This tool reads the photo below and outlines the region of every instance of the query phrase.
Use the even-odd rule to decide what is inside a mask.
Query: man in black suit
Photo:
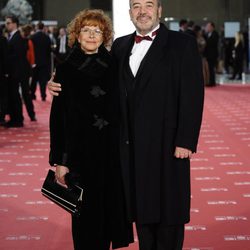
[[[204,90],[201,59],[198,50],[196,40],[191,36],[168,30],[160,21],[162,10],[161,0],[130,0],[130,17],[136,28],[136,32],[115,40],[112,47],[112,53],[118,69],[117,79],[119,80],[121,115],[120,152],[122,173],[128,216],[130,221],[136,221],[140,250],[181,250],[184,238],[184,224],[190,221],[190,158],[196,150],[202,116]],[[61,89],[51,79],[49,86],[51,93],[55,95],[54,91]]]
[[[7,39],[2,35],[2,31],[0,28],[0,125],[4,125],[5,123],[5,117],[7,110],[7,48],[8,50]]]
[[[179,32],[185,32],[187,30],[188,26],[188,21],[185,19],[181,19],[179,22]]]
[[[120,147],[121,153],[121,160],[127,203],[130,219],[136,222],[140,248],[142,250],[182,249],[184,234],[184,224],[189,222],[190,218],[190,163],[189,159],[196,150],[202,117],[203,103],[203,85],[202,66],[196,41],[193,37],[169,30],[159,21],[162,11],[161,0],[130,0],[130,17],[136,28],[136,32],[127,36],[116,39],[112,47],[112,52],[119,67],[119,80],[122,118]]]
[[[194,21],[190,20],[189,22],[188,20],[187,28],[185,32],[185,33],[194,37],[196,37],[196,35],[194,31],[194,27],[195,25]]]
[[[55,57],[56,64],[58,64],[62,63],[65,59],[67,55],[69,50],[68,43],[67,35],[66,30],[64,27],[61,27],[59,30],[59,35],[56,40],[56,44]]]
[[[28,61],[26,56],[28,47],[26,40],[22,38],[18,30],[19,20],[14,16],[7,16],[5,22],[6,28],[9,34],[8,41],[8,106],[10,117],[10,121],[6,123],[6,127],[22,127],[23,125],[22,103],[19,91],[19,84],[26,78],[30,68]]]
[[[37,99],[35,94],[36,90],[37,82],[39,82],[42,101],[46,101],[46,90],[47,82],[50,77],[51,65],[51,41],[48,35],[43,32],[44,26],[45,25],[41,22],[40,21],[37,25],[37,31],[31,38],[34,45],[35,57],[35,66],[33,70],[33,77],[31,85],[31,95],[33,99]]]
[[[210,86],[212,87],[216,86],[216,68],[218,60],[218,49],[219,35],[215,29],[215,24],[212,22],[208,22],[206,25],[206,46],[204,51],[204,55],[207,60],[209,68],[209,84],[206,86]]]

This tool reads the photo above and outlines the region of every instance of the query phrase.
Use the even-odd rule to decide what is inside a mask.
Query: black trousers
[[[8,85],[7,78],[4,76],[0,76],[0,122],[4,122],[5,120],[5,116],[8,112],[7,108],[8,102]]]
[[[34,107],[30,92],[29,81],[29,76],[26,76],[21,82],[21,87],[22,95],[26,109],[28,114],[31,119],[35,117],[35,114]]]
[[[31,97],[35,99],[35,95],[37,84],[38,81],[40,86],[40,91],[42,100],[45,100],[46,98],[46,89],[47,83],[50,77],[50,70],[49,66],[38,66],[33,69],[33,75],[31,85],[30,87]]]
[[[232,78],[235,78],[238,74],[238,79],[241,79],[242,78],[243,66],[243,59],[241,60],[237,60],[234,62],[233,69],[233,73]]]
[[[175,225],[171,226],[158,224],[140,225],[136,224],[137,229],[137,233],[139,241],[139,249],[142,250],[182,250],[183,243],[184,239],[184,225]]]
[[[16,79],[15,77],[10,77],[8,80],[8,108],[11,122],[16,123],[22,123],[23,121],[22,102],[21,97],[19,91],[19,87],[20,79]]]
[[[217,63],[218,62],[207,59],[209,70],[209,86],[216,86],[216,69]]]

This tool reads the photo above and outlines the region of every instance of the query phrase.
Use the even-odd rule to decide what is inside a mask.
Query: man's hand
[[[174,155],[176,158],[184,159],[185,158],[191,158],[192,156],[192,151],[188,149],[180,147],[176,147]]]
[[[61,90],[61,84],[53,82],[55,74],[54,72],[51,78],[48,82],[48,87],[49,93],[53,96],[58,96],[59,94],[58,92],[62,91]]]
[[[58,184],[65,185],[66,187],[65,176],[69,171],[68,167],[60,165],[57,165],[56,168],[55,176],[57,181],[60,183]]]

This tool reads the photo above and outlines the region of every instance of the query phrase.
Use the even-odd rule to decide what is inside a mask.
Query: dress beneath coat
[[[125,207],[124,203],[119,163],[117,127],[119,126],[118,121],[118,105],[114,82],[112,79],[112,60],[105,48],[101,46],[97,54],[85,55],[77,45],[71,51],[65,62],[57,67],[55,81],[61,83],[62,87],[62,91],[58,97],[54,97],[51,110],[50,121],[50,133],[51,141],[50,162],[51,166],[55,164],[67,166],[71,172],[80,175],[80,183],[84,190],[83,203],[80,220],[73,218],[73,236],[76,249],[100,250],[105,249],[104,245],[106,244],[107,240],[112,241],[113,248],[127,246],[132,240],[133,235],[131,224],[129,225],[126,220]]]

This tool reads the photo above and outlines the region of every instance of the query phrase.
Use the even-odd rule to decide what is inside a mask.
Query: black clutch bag
[[[49,170],[41,190],[42,194],[53,202],[74,215],[79,216],[80,214],[80,209],[82,204],[83,190],[82,188],[77,185],[73,184],[68,185],[68,188],[61,185],[56,182],[55,176],[55,172],[51,170]]]

